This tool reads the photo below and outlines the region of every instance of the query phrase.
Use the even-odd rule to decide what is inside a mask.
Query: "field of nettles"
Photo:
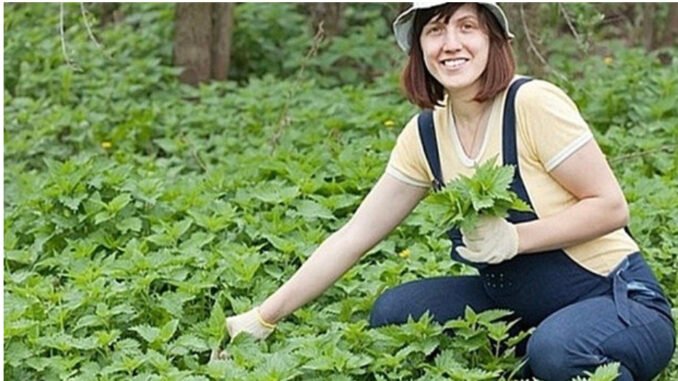
[[[382,15],[367,4],[347,16],[353,31],[324,44],[311,57],[312,36],[293,5],[238,4],[233,55],[248,54],[250,61],[234,57],[234,81],[190,87],[178,81],[179,69],[171,67],[173,4],[124,4],[125,20],[97,32],[99,47],[88,35],[79,4],[65,4],[63,42],[59,35],[59,4],[4,5],[4,377],[8,380],[460,380],[517,380],[522,359],[513,356],[515,345],[531,333],[510,337],[504,311],[467,312],[465,318],[439,326],[426,316],[402,326],[367,329],[367,318],[372,303],[384,289],[413,279],[470,272],[449,259],[449,244],[436,222],[437,210],[426,200],[408,219],[320,298],[281,322],[276,332],[264,342],[242,335],[231,341],[224,329],[224,317],[255,306],[287,280],[319,243],[347,220],[382,172],[400,129],[418,111],[405,100],[397,84],[402,60]],[[619,178],[631,208],[631,230],[674,305],[678,305],[678,154],[678,75],[675,64],[662,65],[654,54],[612,43],[608,57],[596,55],[575,63],[553,53],[553,61],[560,74],[546,78],[563,87],[576,100]],[[658,381],[678,380],[678,354]],[[614,380],[615,366],[600,368],[589,380]],[[222,345],[230,357],[210,362],[210,352]],[[65,63],[62,42],[72,63]]]

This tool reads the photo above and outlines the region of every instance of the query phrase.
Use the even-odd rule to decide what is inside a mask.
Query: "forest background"
[[[440,327],[427,316],[402,326],[367,329],[366,319],[373,301],[384,289],[416,278],[467,273],[471,270],[449,260],[449,244],[436,221],[438,212],[425,201],[408,219],[325,294],[280,323],[275,335],[260,343],[244,335],[229,343],[222,319],[257,304],[284,282],[323,239],[345,222],[382,172],[399,130],[417,112],[399,90],[399,75],[405,57],[396,45],[389,26],[404,4],[145,4],[36,3],[4,5],[4,377],[9,380],[411,380],[515,380],[520,360],[511,352],[530,332],[511,338],[501,310],[478,314],[468,310],[465,318]],[[566,90],[584,114],[619,179],[631,207],[631,230],[675,307],[678,302],[678,192],[678,137],[677,3],[531,4],[505,4],[514,33],[519,72],[554,82]],[[659,381],[678,380],[678,354]],[[223,344],[230,357],[210,362],[210,351]],[[590,379],[612,380],[613,367],[601,370]]]

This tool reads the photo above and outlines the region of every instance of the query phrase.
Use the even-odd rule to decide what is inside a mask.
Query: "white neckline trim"
[[[476,164],[479,164],[485,153],[492,128],[491,122],[495,119],[495,113],[500,113],[497,115],[500,126],[503,128],[503,118],[505,102],[509,87],[517,80],[525,76],[520,75],[514,75],[509,84],[500,97],[495,97],[490,108],[490,113],[484,134],[482,143],[475,160],[467,156],[461,144],[457,131],[456,125],[452,116],[452,108],[449,102],[449,98],[447,98],[447,109],[448,129],[449,127],[453,146],[458,158],[463,165],[469,168],[474,168]],[[516,134],[518,134],[518,123],[516,119]],[[500,104],[496,105],[499,100]]]
[[[475,159],[468,156],[465,152],[461,143],[461,142],[452,113],[452,109],[448,104],[447,111],[448,127],[451,133],[452,141],[453,146],[458,158],[463,165],[469,168],[473,168],[480,163],[480,159],[484,156],[489,139],[490,125],[494,112],[494,103],[488,107],[490,107],[490,114],[483,134],[482,143]]]

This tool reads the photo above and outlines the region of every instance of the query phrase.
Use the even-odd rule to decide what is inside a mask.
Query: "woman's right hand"
[[[238,334],[245,333],[250,335],[257,339],[262,340],[267,338],[275,329],[277,325],[266,322],[261,316],[259,311],[259,307],[256,307],[244,313],[226,318],[225,324],[231,340],[235,338]],[[210,361],[220,360],[224,360],[229,357],[228,352],[220,348],[216,348],[212,350],[210,357]]]
[[[231,338],[232,339],[242,332],[250,335],[257,339],[265,339],[274,331],[276,326],[273,324],[266,322],[261,316],[258,309],[260,307],[256,307],[246,312],[235,316],[228,317],[226,320],[226,327]]]

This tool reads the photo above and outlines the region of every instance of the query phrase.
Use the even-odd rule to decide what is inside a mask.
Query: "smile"
[[[454,59],[444,60],[440,62],[447,68],[455,69],[458,68],[463,65],[470,60],[466,58],[456,58],[458,59]]]

